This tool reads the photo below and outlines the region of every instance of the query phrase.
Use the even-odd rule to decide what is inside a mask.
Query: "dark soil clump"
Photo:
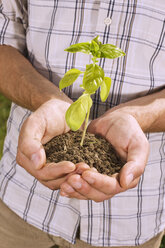
[[[116,153],[113,147],[104,139],[102,137],[96,136],[90,133],[87,133],[82,148],[80,145],[82,135],[81,131],[74,132],[70,130],[70,132],[58,136],[54,138],[45,145],[45,149],[47,158],[47,162],[54,162],[56,163],[62,161],[70,161],[74,163],[83,162],[87,163],[90,167],[94,167],[101,173],[109,175],[119,172],[124,163],[119,157]]]

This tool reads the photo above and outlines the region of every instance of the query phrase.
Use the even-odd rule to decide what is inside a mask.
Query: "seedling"
[[[71,104],[66,113],[65,117],[67,124],[71,130],[76,131],[81,127],[84,122],[84,127],[82,137],[80,144],[82,147],[86,132],[91,108],[92,104],[92,100],[91,95],[96,93],[100,86],[100,97],[102,102],[105,102],[109,94],[111,85],[111,78],[104,76],[104,71],[97,63],[99,62],[98,59],[103,58],[107,58],[112,59],[120,57],[126,54],[119,48],[114,45],[110,44],[102,44],[99,40],[99,35],[89,42],[85,42],[72,45],[64,50],[72,53],[80,52],[88,54],[93,57],[90,59],[94,62],[86,65],[86,69],[84,72],[79,70],[80,69],[73,68],[66,72],[64,76],[60,81],[59,86],[60,90],[73,84],[80,75],[83,74],[83,81],[80,87],[84,90],[81,96],[72,104]]]

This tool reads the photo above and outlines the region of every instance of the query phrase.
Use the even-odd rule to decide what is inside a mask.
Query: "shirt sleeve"
[[[27,8],[26,3],[27,5],[27,0],[0,0],[0,45],[9,45],[14,47],[20,51],[23,54],[26,49],[26,38],[27,18]]]

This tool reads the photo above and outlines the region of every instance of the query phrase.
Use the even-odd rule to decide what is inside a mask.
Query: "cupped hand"
[[[149,149],[149,144],[146,137],[135,118],[132,115],[118,111],[110,113],[108,112],[99,118],[91,122],[88,128],[89,132],[100,135],[109,141],[114,147],[118,153],[126,162],[119,174],[111,176],[104,175],[92,170],[93,169],[86,170],[80,175],[75,174],[68,177],[66,181],[61,185],[61,195],[81,199],[90,199],[99,202],[110,198],[117,194],[125,191],[134,187],[138,184],[140,177],[144,171],[148,159]]]
[[[48,101],[42,105],[34,112],[27,118],[22,127],[20,132],[16,159],[18,164],[20,165],[33,176],[38,179],[41,183],[53,190],[59,188],[61,183],[64,182],[68,174],[73,172],[76,168],[76,165],[68,161],[65,161],[57,163],[46,163],[46,155],[43,146],[46,143],[54,137],[60,134],[70,131],[65,121],[65,113],[70,105],[69,103],[58,99],[54,99]]]

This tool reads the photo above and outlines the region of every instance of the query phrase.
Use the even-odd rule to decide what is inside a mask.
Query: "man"
[[[0,69],[0,91],[6,96],[13,101],[8,122],[8,128],[4,146],[4,154],[1,161],[0,184],[0,194],[1,198],[0,211],[1,218],[0,237],[1,247],[50,247],[55,244],[61,247],[130,247],[135,246],[144,247],[159,247],[165,224],[164,194],[165,174],[164,134],[165,128],[164,120],[165,116],[165,72],[164,68],[165,50],[164,40],[165,34],[165,4],[163,0],[155,1],[151,0],[139,1],[80,1],[40,1],[0,0]],[[112,78],[111,94],[105,104],[101,103],[97,93],[93,99],[93,108],[91,112],[91,122],[87,131],[100,134],[113,144],[118,153],[127,161],[120,173],[111,177],[99,173],[91,169],[85,163],[75,164],[68,161],[63,161],[57,164],[46,164],[46,158],[43,145],[53,137],[69,131],[65,121],[65,113],[70,104],[80,93],[78,89],[81,82],[63,92],[59,91],[58,86],[59,80],[67,70],[73,67],[83,70],[89,59],[86,55],[65,53],[64,49],[70,45],[79,42],[85,42],[92,39],[98,34],[103,43],[113,43],[119,47],[126,53],[125,57],[114,60],[101,60],[100,64],[103,68],[106,75]]]

